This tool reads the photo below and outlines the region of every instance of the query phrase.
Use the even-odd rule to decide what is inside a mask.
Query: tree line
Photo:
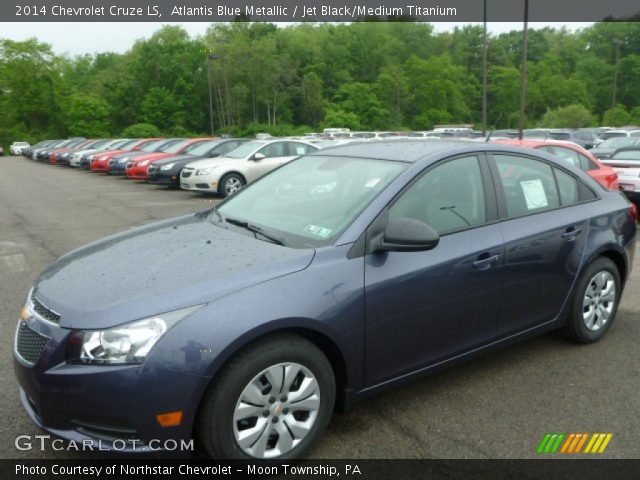
[[[482,27],[472,25],[437,34],[429,23],[364,21],[350,24],[298,24],[279,29],[275,24],[240,22],[211,25],[204,36],[192,37],[180,26],[164,26],[148,39],[138,40],[126,54],[107,52],[81,56],[60,55],[36,39],[19,42],[0,38],[0,142],[81,135],[89,137],[205,134],[210,132],[249,135],[261,131],[284,135],[315,131],[324,127],[347,127],[357,130],[427,130],[437,124],[472,123],[479,127],[482,98]],[[578,31],[546,28],[529,31],[526,126],[573,127],[640,123],[640,23],[602,22]],[[488,36],[488,123],[491,128],[516,128],[518,119],[522,32],[516,31]],[[615,66],[617,70],[616,108],[612,108]]]

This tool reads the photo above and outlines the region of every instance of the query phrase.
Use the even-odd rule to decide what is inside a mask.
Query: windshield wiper
[[[225,221],[231,224],[245,229],[253,233],[257,239],[257,234],[259,234],[273,243],[282,246],[286,246],[284,242],[280,239],[276,237],[266,233],[259,227],[252,225],[245,221],[235,219],[227,217],[225,217]]]

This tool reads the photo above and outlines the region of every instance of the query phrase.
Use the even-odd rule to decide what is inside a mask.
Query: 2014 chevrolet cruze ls
[[[356,143],[311,153],[283,166],[219,204],[215,209],[141,227],[97,242],[67,254],[41,274],[28,298],[15,336],[15,364],[23,407],[39,426],[66,439],[101,439],[104,446],[121,438],[148,442],[197,438],[213,457],[286,458],[304,455],[319,438],[334,409],[342,409],[367,394],[552,329],[561,329],[569,338],[586,343],[598,341],[612,325],[633,258],[637,227],[628,202],[620,192],[608,191],[578,169],[547,154],[497,145],[446,141],[412,140]]]

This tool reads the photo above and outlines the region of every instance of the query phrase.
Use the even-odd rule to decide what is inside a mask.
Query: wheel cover
[[[232,177],[226,180],[224,187],[225,191],[228,195],[229,195],[234,193],[239,190],[242,186],[242,183],[238,178]]]
[[[286,454],[298,446],[311,430],[317,418],[320,406],[320,387],[314,375],[304,366],[294,363],[279,363],[264,370],[254,377],[249,384],[245,386],[235,406],[233,417],[233,430],[237,445],[248,455],[255,458],[273,458]]]
[[[607,271],[600,271],[593,276],[589,282],[586,289],[583,300],[583,320],[588,330],[593,331],[598,331],[609,321],[614,310],[616,299],[616,284],[613,275]]]

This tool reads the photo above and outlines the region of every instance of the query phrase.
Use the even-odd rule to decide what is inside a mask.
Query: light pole
[[[615,55],[614,74],[613,86],[612,101],[612,118],[611,120],[612,126],[615,126],[616,112],[616,102],[617,86],[618,68],[619,58],[620,46],[623,42],[622,40],[613,38],[613,42],[616,47]]]
[[[213,53],[210,53],[207,58],[207,72],[209,92],[209,105],[210,127],[210,132],[213,137],[213,133],[214,134],[213,113],[212,86],[211,79],[211,62],[222,58],[222,55]]]
[[[526,68],[528,41],[528,18],[529,0],[525,0],[524,7],[524,17],[523,40],[522,65],[520,102],[519,123],[519,139],[522,140],[525,123],[525,110],[526,94],[527,72]]]
[[[483,18],[484,22],[483,31],[483,72],[482,103],[482,133],[485,137],[487,128],[487,54],[488,50],[487,37],[487,0],[484,0],[483,11]]]

